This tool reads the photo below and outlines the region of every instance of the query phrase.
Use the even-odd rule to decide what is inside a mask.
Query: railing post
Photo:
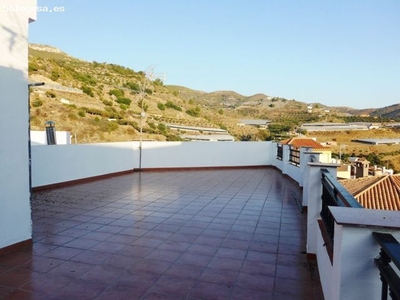
[[[317,221],[320,217],[322,205],[321,197],[322,193],[321,169],[327,169],[332,175],[336,177],[336,170],[339,165],[335,164],[330,164],[309,162],[305,171],[303,183],[304,183],[303,190],[303,206],[307,206],[307,253],[312,255],[317,253],[317,238],[319,229]]]
[[[283,174],[287,174],[288,172],[288,165],[290,164],[289,160],[290,154],[290,145],[283,145],[282,154],[282,164],[283,162],[282,172]]]

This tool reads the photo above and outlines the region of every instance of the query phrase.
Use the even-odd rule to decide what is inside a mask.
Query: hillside
[[[305,115],[307,104],[259,94],[249,97],[244,96],[232,91],[219,91],[207,93],[180,86],[165,86],[159,78],[151,81],[145,77],[145,73],[114,64],[84,61],[70,56],[58,49],[47,45],[31,45],[29,51],[29,76],[31,82],[45,82],[45,86],[31,88],[31,130],[44,130],[44,123],[49,120],[55,121],[57,130],[70,131],[76,142],[81,143],[108,141],[123,141],[139,139],[141,104],[141,98],[144,98],[144,107],[146,114],[143,120],[143,138],[158,140],[179,140],[179,132],[172,132],[164,125],[168,123],[192,126],[220,128],[226,129],[239,140],[244,136],[252,136],[252,139],[265,139],[268,132],[249,126],[240,127],[236,125],[244,118],[265,119],[274,119],[278,116],[282,117],[282,113],[298,115],[310,119],[310,115]]]
[[[148,80],[143,71],[137,71],[114,64],[84,61],[70,56],[62,51],[51,46],[33,44],[29,50],[29,78],[31,82],[45,82],[45,86],[31,88],[31,129],[43,131],[45,122],[51,120],[55,122],[57,130],[70,131],[76,143],[139,140],[140,122],[143,126],[143,138],[158,140],[178,140],[183,132],[170,131],[166,124],[219,128],[225,129],[238,140],[263,140],[272,138],[271,133],[267,130],[249,126],[237,126],[241,119],[268,119],[293,131],[302,122],[325,121],[342,121],[340,109],[330,108],[318,103],[313,104],[312,112],[306,112],[309,104],[263,94],[258,94],[247,97],[232,91],[217,91],[209,93],[175,85],[165,85],[160,79]],[[146,113],[141,121],[142,104]]]

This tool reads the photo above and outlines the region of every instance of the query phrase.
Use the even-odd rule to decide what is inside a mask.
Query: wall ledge
[[[341,207],[336,207],[330,206],[329,208],[337,224],[342,225],[364,227],[374,227],[393,228],[400,229],[400,224],[399,211],[377,210],[361,208]]]
[[[96,176],[79,179],[63,182],[62,182],[46,185],[34,187],[32,188],[32,192],[35,192],[45,190],[53,189],[70,186],[94,181],[103,179],[107,179],[112,177],[124,175],[129,174],[134,172],[134,170],[126,170],[128,171],[124,171],[112,173]]]

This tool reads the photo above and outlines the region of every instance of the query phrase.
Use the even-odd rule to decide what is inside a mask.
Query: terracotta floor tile
[[[177,259],[176,263],[181,264],[185,264],[203,267],[207,266],[211,259],[211,256],[207,255],[200,254],[196,253],[184,253]]]
[[[70,259],[73,261],[81,262],[95,265],[97,264],[101,264],[112,255],[111,253],[107,253],[95,251],[87,250],[83,250],[81,253]]]
[[[146,293],[141,299],[142,300],[183,300],[187,298],[184,296],[173,295],[157,293],[158,292],[148,292],[150,293]]]
[[[128,287],[145,292],[152,287],[161,276],[160,274],[151,273],[136,271],[125,274],[116,280],[115,284]]]
[[[125,273],[123,269],[111,267],[109,266],[95,266],[87,272],[80,277],[80,279],[91,281],[106,283],[112,283],[122,275]]]
[[[274,253],[262,252],[255,251],[249,250],[246,257],[246,260],[250,261],[254,261],[268,263],[275,264],[277,260],[277,254]]]
[[[264,291],[256,289],[248,289],[239,287],[235,287],[231,297],[231,300],[273,300],[274,298],[273,299],[274,296],[272,292]],[[288,298],[283,297],[281,298],[275,298],[278,299],[285,300]]]
[[[209,299],[222,300],[229,299],[231,294],[233,290],[233,287],[225,285],[216,284],[214,283],[202,282],[198,282],[198,284],[194,287],[189,296],[190,299]]]
[[[102,265],[114,268],[125,269],[129,269],[131,268],[137,263],[142,260],[138,260],[137,258],[123,255],[115,254],[113,254],[107,258],[102,264]]]
[[[287,297],[289,298],[289,295],[295,296],[299,299],[312,299],[314,298],[313,289],[311,283],[307,281],[293,279],[281,278],[277,278],[275,282],[275,292],[279,293],[283,295],[288,295]]]
[[[135,289],[123,286],[115,285],[113,285],[102,293],[97,297],[96,296],[96,300],[137,300],[141,299],[145,292],[145,291],[139,289]]]
[[[271,277],[275,277],[276,269],[276,265],[274,264],[270,264],[257,261],[249,261],[245,260],[243,264],[241,269],[240,270],[241,272],[249,274],[262,275],[270,276]]]
[[[0,286],[0,298],[4,296],[9,294],[15,290],[15,288],[10,287]]]
[[[32,280],[22,286],[21,289],[37,293],[53,295],[56,295],[58,291],[69,283],[73,281],[74,279],[70,277],[60,276],[53,274],[42,274],[39,276],[33,276]]]
[[[104,241],[105,242],[100,242],[90,248],[90,250],[95,251],[103,252],[108,253],[116,253],[122,249],[126,247],[126,245],[112,242],[108,242]]]
[[[159,249],[153,250],[150,254],[146,256],[147,259],[151,259],[169,262],[173,262],[177,260],[182,254],[182,252],[165,250]]]
[[[168,275],[179,278],[184,278],[189,279],[196,280],[200,277],[204,270],[204,268],[205,267],[188,264],[177,263],[173,265],[164,273]]]
[[[229,286],[234,286],[236,282],[237,277],[239,273],[235,271],[224,270],[218,269],[214,269],[206,268],[203,273],[199,279],[201,281],[212,283],[221,284]]]
[[[137,263],[131,268],[129,270],[130,272],[134,271],[152,273],[159,274],[163,274],[171,265],[171,263],[163,261],[159,261],[148,259],[143,259]]]
[[[108,285],[103,283],[87,281],[78,279],[68,284],[59,291],[57,296],[78,300],[83,299],[81,300],[93,299],[101,293],[105,291]]]
[[[57,248],[55,248],[55,249],[45,253],[43,256],[57,259],[68,260],[74,257],[83,252],[84,251],[80,249],[70,248],[61,246]]]
[[[119,255],[123,255],[132,257],[143,258],[150,254],[155,248],[153,247],[148,247],[133,245],[128,245],[126,246],[120,250],[118,252]]]
[[[221,257],[214,257],[207,266],[210,268],[222,270],[239,271],[242,266],[243,262],[243,260],[229,258]]]
[[[211,299],[286,299],[321,299],[316,292],[321,286],[310,268],[304,254],[305,246],[304,218],[290,196],[292,192],[299,193],[299,187],[272,168],[230,170],[149,172],[135,173],[32,194],[33,226],[34,249],[0,257],[0,279],[14,286],[23,285],[24,290],[5,286],[0,283],[0,298],[10,292],[9,299],[44,299],[48,300],[95,299],[184,299],[188,300]],[[13,276],[3,277],[8,272],[18,272]]]
[[[158,280],[152,287],[148,292],[154,292],[162,294],[173,295],[182,296],[184,300],[194,286],[195,286],[196,282],[195,280],[173,277],[166,275],[162,275]]]
[[[193,244],[185,242],[168,241],[164,241],[160,246],[159,244],[158,249],[174,251],[183,252],[191,245]]]
[[[0,286],[12,287],[16,288],[21,286],[31,280],[33,274],[38,275],[38,273],[33,273],[35,272],[31,271],[21,269],[19,270],[13,270],[5,272],[1,275],[0,276]]]
[[[63,245],[66,247],[81,249],[85,249],[86,250],[91,248],[99,243],[98,241],[82,238],[77,238]]]
[[[255,289],[265,291],[273,291],[274,285],[275,280],[274,277],[263,275],[249,274],[241,272],[238,277],[237,280],[237,286],[242,288],[251,289]]]
[[[4,297],[0,299],[5,300],[43,300],[47,299],[47,295],[29,292],[30,291],[21,290],[17,290],[19,289],[12,291],[4,296]]]
[[[242,260],[244,259],[247,253],[247,251],[245,250],[228,248],[220,247],[216,253],[215,256],[220,257],[237,259]]]
[[[78,278],[84,274],[92,268],[93,268],[93,265],[91,265],[79,262],[67,261],[49,271],[47,274],[52,274],[60,276],[63,276],[71,278]]]
[[[132,236],[128,235],[121,234],[115,233],[117,234],[114,234],[109,238],[106,240],[108,242],[122,244],[128,245],[132,244],[136,239],[137,241],[137,237]]]
[[[210,246],[198,244],[192,244],[187,248],[186,252],[189,253],[194,253],[201,254],[205,255],[212,256],[216,253],[219,248],[215,246]]]

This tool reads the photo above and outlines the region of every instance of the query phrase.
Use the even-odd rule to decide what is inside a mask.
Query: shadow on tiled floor
[[[293,192],[299,194],[299,188],[273,168],[260,169],[250,169],[199,171],[154,172],[136,173],[69,187],[34,193],[32,198],[34,242],[32,251],[14,253],[0,258],[0,299],[94,299],[98,300],[113,299],[253,299],[322,299],[317,273],[314,266],[307,261],[305,255],[305,215],[301,214],[293,197]]]

